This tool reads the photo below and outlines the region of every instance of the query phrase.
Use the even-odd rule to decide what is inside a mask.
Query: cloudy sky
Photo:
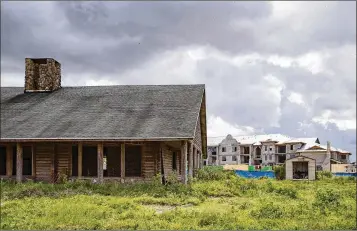
[[[216,136],[273,133],[280,133],[295,137],[316,136],[324,143],[330,139],[333,146],[350,150],[355,160],[356,140],[356,2],[128,2],[1,2],[1,86],[24,86],[24,57],[53,57],[62,64],[62,86],[85,85],[139,84],[206,84],[208,136]]]

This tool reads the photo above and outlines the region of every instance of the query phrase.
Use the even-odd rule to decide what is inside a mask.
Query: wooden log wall
[[[71,148],[72,150],[71,144],[56,144],[57,146],[57,150],[56,157],[57,161],[57,166],[55,166],[56,170],[59,174],[65,174],[69,176],[71,172],[72,167]]]
[[[54,145],[52,144],[40,143],[42,144],[36,144],[34,148],[36,155],[35,153],[36,171],[36,180],[51,181],[52,164],[54,151]]]
[[[172,168],[172,159],[173,153],[169,148],[167,145],[163,144],[162,143],[161,148],[163,158],[164,174],[166,179],[170,174],[171,174],[173,169]]]
[[[148,142],[143,145],[142,166],[142,174],[144,178],[151,178],[155,176],[156,174],[160,172],[160,166],[158,166],[158,162],[160,165],[159,153],[159,149],[160,145],[159,142]]]

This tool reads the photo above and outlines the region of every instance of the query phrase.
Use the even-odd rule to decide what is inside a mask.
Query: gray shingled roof
[[[136,85],[130,86],[121,85],[113,86],[64,87],[52,93],[24,93],[24,89],[19,87],[1,87],[1,139],[45,139],[50,138],[73,139],[142,139],[165,138],[193,138],[205,87],[204,85]]]

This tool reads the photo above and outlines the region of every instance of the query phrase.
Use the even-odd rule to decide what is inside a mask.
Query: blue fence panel
[[[262,172],[263,171],[247,171],[239,170],[235,170],[235,172],[238,176],[246,178],[258,178],[262,177],[275,178],[275,176],[274,172],[270,172],[266,171]]]
[[[331,173],[335,176],[347,176],[345,177],[352,176],[357,177],[357,173],[350,173],[342,172],[339,172],[335,173]]]

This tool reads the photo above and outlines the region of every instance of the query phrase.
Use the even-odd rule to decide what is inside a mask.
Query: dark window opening
[[[247,156],[243,156],[243,162],[244,164],[249,163],[249,157]]]
[[[177,156],[176,152],[173,152],[172,159],[172,170],[175,171],[177,170]]]
[[[290,150],[294,150],[294,145],[290,145]]]
[[[23,175],[32,175],[32,147],[30,146],[24,146],[23,149]]]
[[[278,158],[278,163],[284,163],[286,159],[286,156],[284,155],[279,155]]]
[[[109,177],[120,177],[121,175],[121,147],[119,146],[114,146],[110,147],[104,147],[103,153],[104,151],[104,157],[103,161],[104,167],[103,165],[104,176]]]
[[[222,157],[222,161],[226,161],[226,157]]]
[[[78,176],[78,146],[72,146],[72,176]]]
[[[15,145],[13,148],[13,162],[12,175],[15,176],[16,176],[16,172],[17,158],[17,149]]]
[[[323,169],[321,165],[317,165],[316,167],[316,171],[323,171]]]
[[[278,153],[286,153],[286,146],[278,146]]]
[[[232,161],[236,161],[237,159],[237,157],[236,156],[232,156]]]
[[[263,146],[265,147],[265,151],[267,151],[267,146]]]
[[[6,147],[0,147],[0,175],[6,175]]]
[[[212,155],[216,155],[216,152],[212,152]]]
[[[97,176],[97,147],[95,146],[83,146],[82,161],[82,176],[86,176],[91,177]]]
[[[235,147],[232,147],[232,151],[235,152],[237,151],[237,147],[233,146]]]
[[[260,147],[257,147],[256,150],[256,158],[261,158],[261,151]]]
[[[249,154],[250,152],[249,147],[244,147],[243,150],[243,154]]]
[[[140,177],[141,175],[141,167],[142,157],[141,150],[141,146],[130,145],[126,145],[125,150],[125,176],[130,177]]]
[[[346,159],[346,155],[341,155],[341,159],[344,160]]]
[[[222,152],[226,152],[226,148],[224,147],[222,147]]]

